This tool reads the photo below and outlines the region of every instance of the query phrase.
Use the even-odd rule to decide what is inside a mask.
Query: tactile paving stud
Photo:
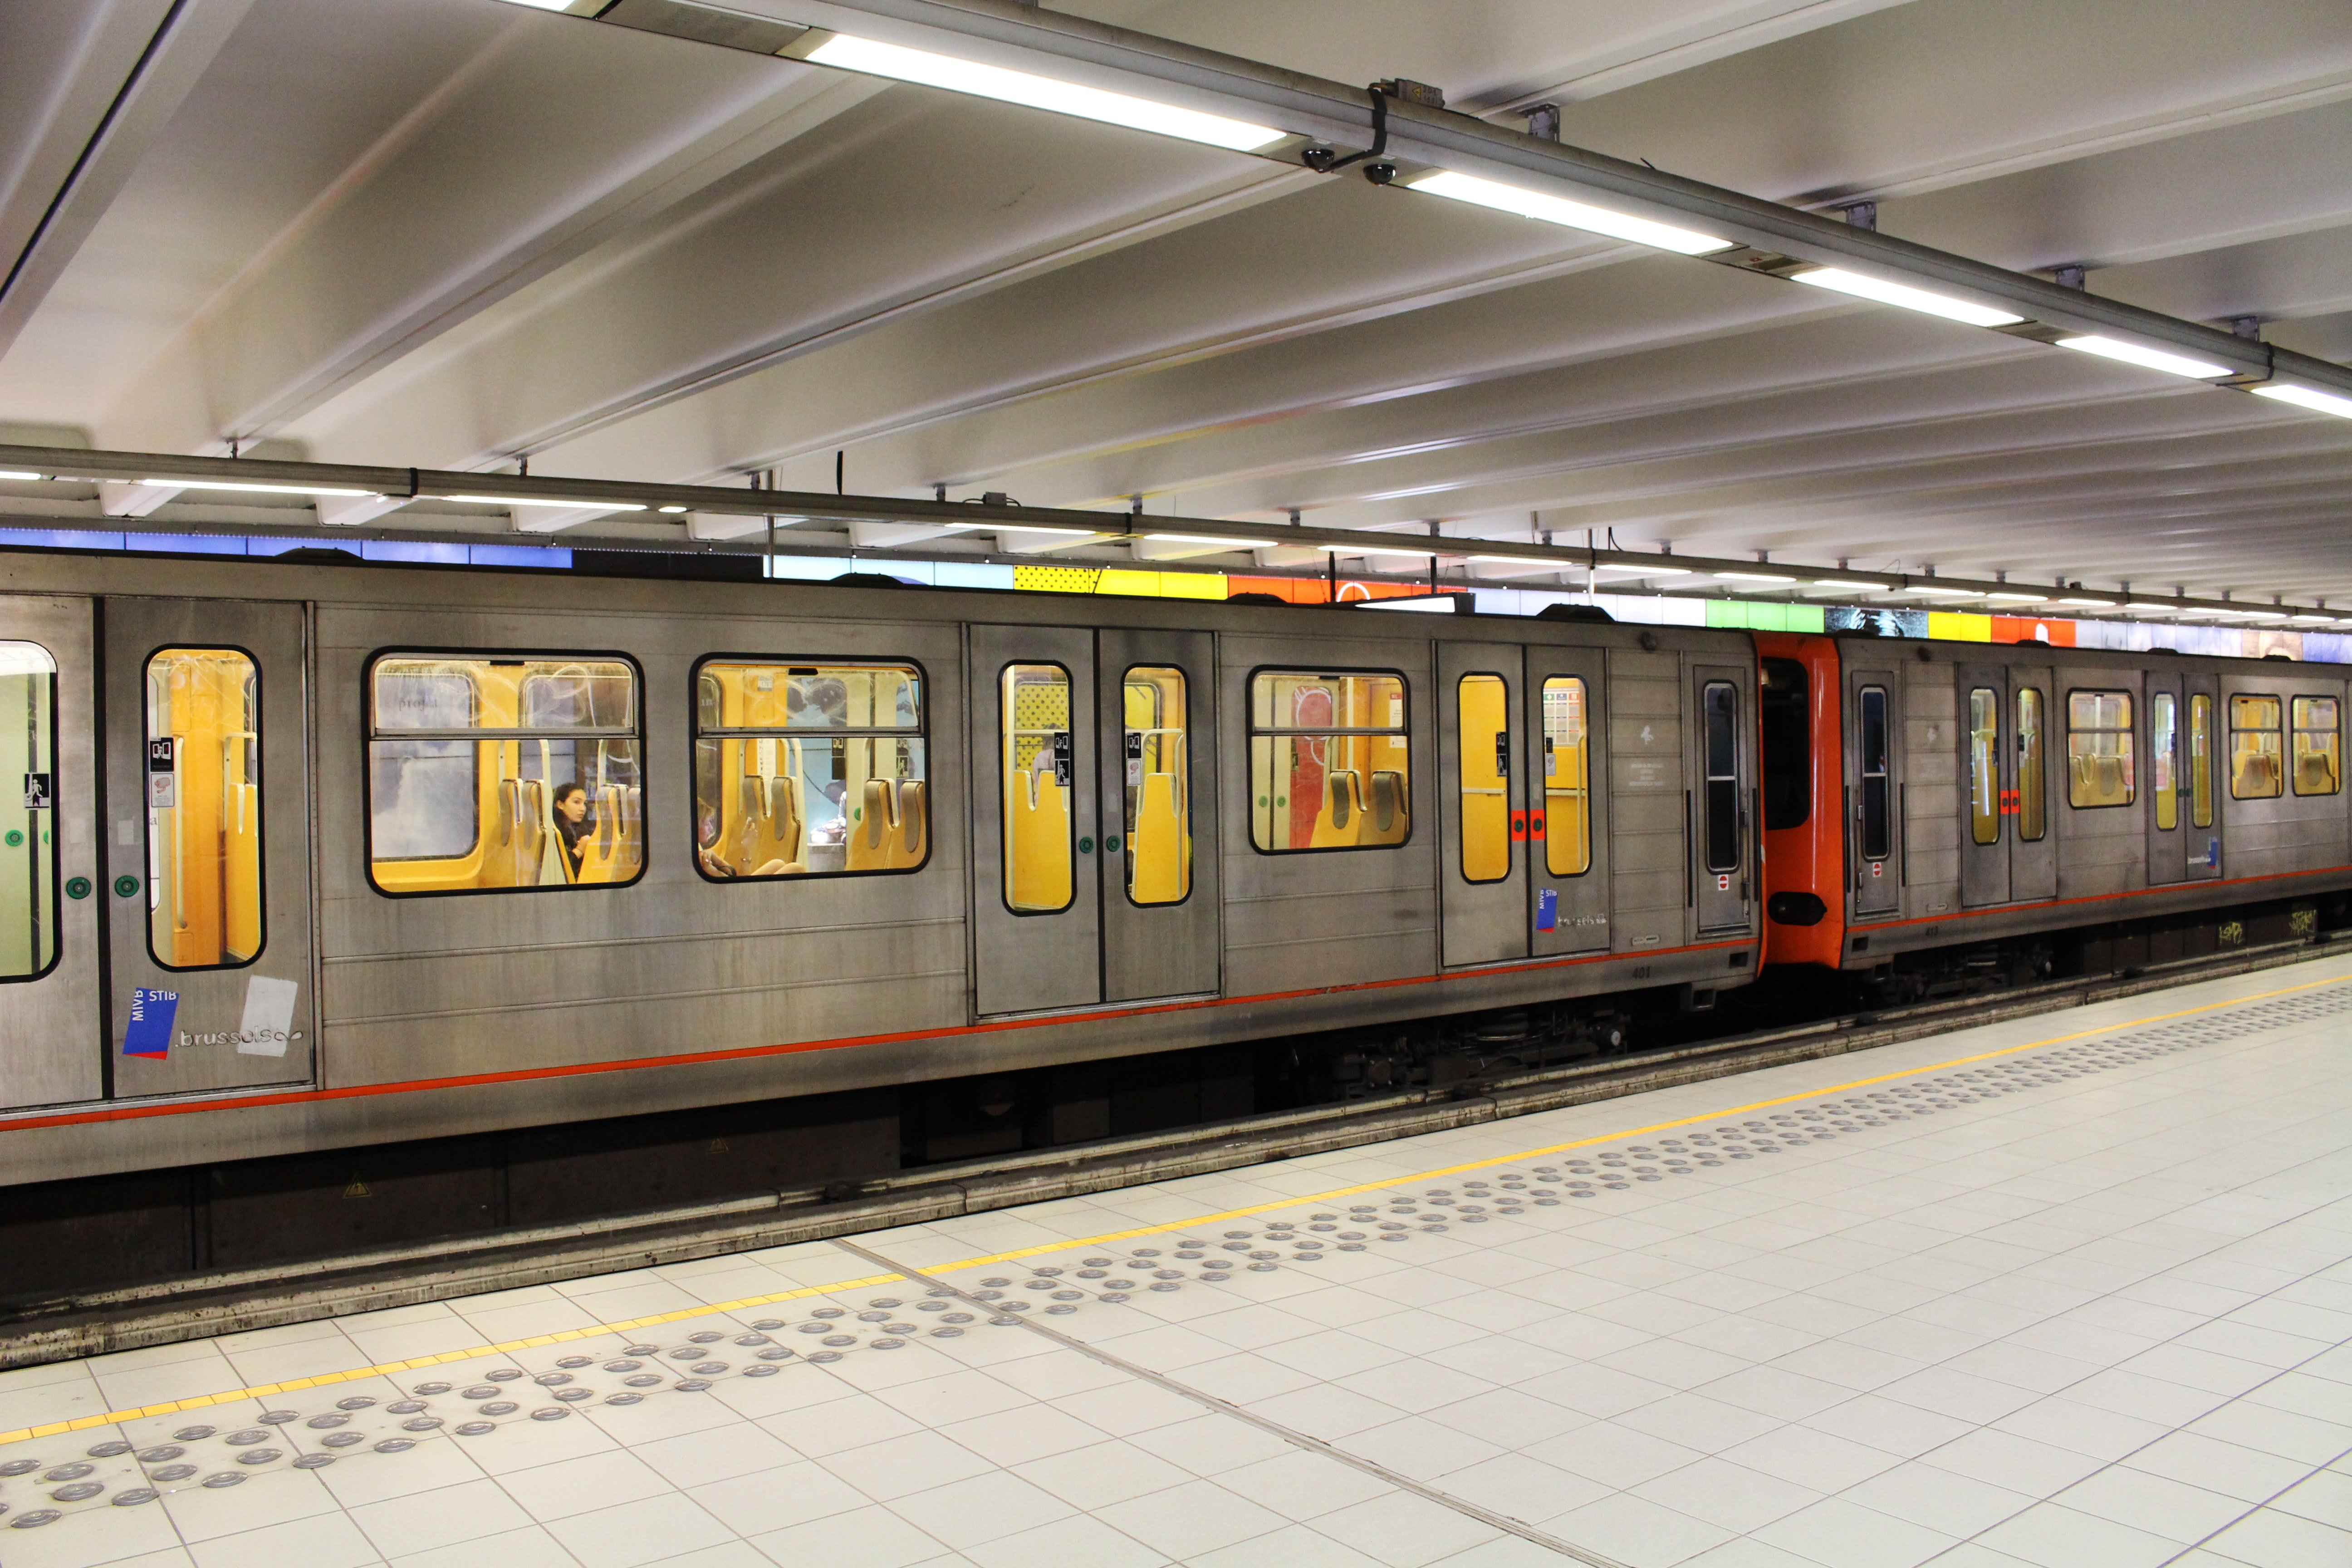
[[[510,1368],[501,1368],[484,1374],[491,1382],[504,1382],[517,1380],[524,1375],[520,1369]]]
[[[531,1411],[530,1418],[534,1421],[550,1422],[566,1418],[570,1413],[567,1409],[558,1406],[551,1406]]]
[[[389,1454],[394,1454],[406,1451],[415,1447],[415,1440],[394,1437],[380,1441],[373,1446],[374,1451]]]
[[[292,1468],[299,1469],[315,1469],[324,1468],[335,1463],[335,1456],[323,1453],[313,1453],[299,1457],[293,1461]]]
[[[37,1510],[19,1515],[10,1521],[10,1527],[16,1529],[27,1529],[42,1527],[63,1516],[58,1510]]]
[[[160,1494],[152,1488],[131,1488],[117,1493],[110,1500],[112,1505],[121,1507],[135,1506],[157,1500]]]
[[[459,1424],[454,1430],[457,1435],[470,1436],[489,1434],[496,1430],[495,1422],[477,1420]]]
[[[511,1414],[519,1409],[519,1405],[510,1401],[496,1401],[479,1405],[478,1414],[490,1416],[499,1416]]]
[[[688,1339],[691,1343],[703,1344],[715,1342],[725,1337],[721,1332],[709,1331],[702,1331],[688,1335]]]
[[[82,1481],[57,1488],[48,1494],[54,1501],[79,1502],[101,1494],[105,1489],[102,1483],[92,1481]]]
[[[342,1411],[353,1412],[372,1407],[379,1402],[375,1398],[365,1396],[355,1396],[336,1402],[336,1408]]]

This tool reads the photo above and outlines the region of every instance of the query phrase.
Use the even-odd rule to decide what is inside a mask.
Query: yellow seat
[[[845,868],[854,871],[887,869],[897,826],[893,793],[888,780],[867,779],[863,787],[859,816],[850,823],[845,849]]]
[[[1318,812],[1313,826],[1310,847],[1319,848],[1358,846],[1361,842],[1365,821],[1359,774],[1352,769],[1333,771],[1326,775],[1323,809]]]
[[[2335,773],[2327,755],[2318,752],[2306,752],[2297,758],[2295,785],[2296,793],[2304,795],[2322,795],[2334,793],[2337,786]]]
[[[1006,872],[1007,902],[1017,910],[1060,910],[1070,902],[1073,891],[1070,808],[1066,791],[1052,774],[1024,770],[1010,774],[1006,837],[1009,858]]]
[[[909,868],[919,865],[925,856],[928,821],[925,785],[919,781],[901,780],[896,789],[898,810],[886,863],[889,868]]]
[[[1159,773],[1144,775],[1129,847],[1133,858],[1132,899],[1139,904],[1178,903],[1189,893],[1187,868],[1183,850],[1184,819],[1173,773]]]

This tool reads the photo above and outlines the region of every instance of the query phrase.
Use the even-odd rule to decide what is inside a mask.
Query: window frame
[[[361,665],[359,695],[362,816],[362,868],[370,891],[387,899],[461,898],[620,890],[636,886],[646,875],[652,858],[642,840],[637,872],[626,881],[582,884],[573,882],[499,888],[386,889],[373,877],[373,745],[379,740],[399,740],[399,735],[381,736],[375,733],[373,697],[375,668],[386,658],[464,659],[500,664],[542,661],[614,661],[628,666],[634,684],[635,740],[638,749],[641,833],[653,817],[652,783],[646,766],[647,699],[650,689],[641,661],[622,650],[421,647],[397,644],[373,648]],[[475,834],[467,852],[481,843],[478,760],[476,773]]]
[[[1412,679],[1401,668],[1312,666],[1295,663],[1265,663],[1251,667],[1244,679],[1245,801],[1253,821],[1245,836],[1254,853],[1274,859],[1303,855],[1393,851],[1412,843],[1420,817],[1411,800],[1416,774],[1412,750],[1414,708]],[[1331,734],[1393,736],[1404,742],[1407,765],[1406,794],[1407,824],[1405,836],[1392,844],[1364,844],[1276,848],[1259,846],[1255,830],[1255,743],[1259,738]],[[1262,675],[1299,675],[1310,678],[1359,676],[1393,679],[1398,682],[1402,708],[1401,725],[1376,729],[1260,729],[1255,717],[1255,685]]]
[[[2336,742],[2332,752],[2326,753],[2331,757],[2334,787],[2324,791],[2306,791],[2300,787],[2300,767],[2289,768],[2289,791],[2294,797],[2323,798],[2342,794],[2342,700],[2331,694],[2302,694],[2290,696],[2285,719],[2289,764],[2297,763],[2305,752],[2299,748],[2299,738],[2305,734],[2328,736]],[[2324,728],[2298,723],[2296,716],[2305,703],[2327,702],[2336,709],[2335,721]]]
[[[1542,863],[1544,878],[1554,882],[1570,881],[1591,875],[1595,863],[1592,831],[1596,796],[1592,783],[1592,753],[1597,734],[1591,696],[1594,680],[1580,673],[1555,673],[1540,677],[1535,696],[1541,733],[1529,739],[1542,741],[1541,757],[1548,758],[1551,751],[1549,719],[1543,700],[1553,684],[1572,684],[1580,689],[1583,730],[1577,750],[1581,767],[1579,784],[1568,794],[1580,794],[1583,800],[1580,835],[1582,868],[1569,873],[1553,869],[1550,861],[1552,811],[1549,803],[1549,772],[1548,767],[1532,771],[1537,789],[1542,794],[1545,853]],[[1536,862],[1530,855],[1531,870]]]
[[[995,773],[999,797],[996,826],[1000,861],[995,885],[1003,911],[1016,918],[1053,917],[1067,913],[1077,907],[1082,885],[1077,841],[1082,835],[1078,800],[1083,764],[1076,745],[1080,697],[1079,686],[1069,665],[1058,658],[1016,658],[1005,659],[991,678],[997,704]],[[1013,771],[1005,744],[1012,730],[1010,711],[1005,708],[1006,678],[1016,668],[1054,668],[1062,674],[1069,697],[1069,732],[1072,738],[1071,783],[1069,788],[1069,837],[1070,891],[1063,904],[1048,909],[1020,909],[1012,905],[1009,895],[1012,863],[1006,817],[1011,808],[1005,788]]]
[[[1120,890],[1132,909],[1150,910],[1175,909],[1188,905],[1199,887],[1195,860],[1198,846],[1194,832],[1196,784],[1192,770],[1192,742],[1195,733],[1191,712],[1192,673],[1183,664],[1172,662],[1155,663],[1139,662],[1129,665],[1119,675],[1121,763],[1122,781],[1120,816],[1122,848],[1117,852],[1124,862],[1131,853],[1132,830],[1125,819],[1124,788],[1125,695],[1128,679],[1139,670],[1172,670],[1181,682],[1185,710],[1182,734],[1185,786],[1183,825],[1188,851],[1185,868],[1186,886],[1183,899],[1165,902],[1143,903],[1134,899],[1131,876],[1123,872],[1119,877]]]
[[[787,886],[844,879],[912,875],[929,868],[937,837],[938,810],[931,773],[932,752],[929,720],[933,678],[919,658],[863,656],[831,658],[711,652],[698,657],[689,667],[687,682],[688,710],[687,753],[689,799],[697,781],[696,748],[707,737],[702,727],[699,696],[702,675],[710,664],[771,664],[780,668],[799,666],[912,670],[923,693],[917,725],[912,731],[867,727],[839,730],[812,728],[800,731],[724,726],[710,734],[715,739],[872,738],[912,736],[922,742],[926,773],[924,847],[921,858],[913,866],[757,877],[719,878],[710,875],[702,865],[697,824],[690,810],[687,825],[690,866],[704,882],[717,886]]]
[[[48,811],[48,893],[54,940],[50,959],[43,967],[20,974],[0,974],[0,984],[35,984],[56,973],[67,951],[63,904],[70,896],[66,892],[58,825],[63,810],[63,772],[58,725],[58,694],[65,674],[52,647],[34,637],[0,637],[0,643],[19,643],[37,648],[48,662],[47,726],[48,772],[51,782],[51,803]]]
[[[152,719],[147,709],[147,685],[155,658],[166,650],[176,649],[195,653],[236,653],[246,659],[253,673],[254,693],[256,787],[265,789],[262,823],[267,823],[265,732],[260,727],[266,700],[262,660],[249,648],[235,643],[200,644],[165,641],[150,649],[139,663],[142,697],[142,784],[145,777],[143,749],[156,738],[148,730]],[[148,959],[160,970],[176,974],[234,971],[252,966],[267,952],[269,940],[268,839],[258,822],[256,835],[258,841],[257,890],[261,923],[261,939],[251,956],[242,961],[184,966],[168,963],[154,950],[152,912],[142,910],[143,940]],[[152,823],[142,825],[143,868],[152,866],[155,849]],[[157,879],[145,874],[149,891]],[[142,818],[148,815],[142,801]],[[478,811],[476,833],[479,834]]]
[[[2065,729],[2069,763],[2067,802],[2070,810],[2128,809],[2138,803],[2137,731],[2139,704],[2136,693],[2118,688],[2066,688],[2063,693],[2067,721]],[[2074,758],[2073,741],[2076,735],[2122,735],[2132,743],[2130,777],[2123,800],[2085,805],[2075,800],[2072,763]],[[2077,727],[2074,716],[2074,699],[2079,696],[2120,698],[2126,705],[2126,718],[2120,726]]]
[[[2229,797],[2234,801],[2258,801],[2284,799],[2287,795],[2288,737],[2291,732],[2290,709],[2284,696],[2275,691],[2233,691],[2225,694],[2222,700],[2222,737],[2228,760]],[[2240,793],[2235,738],[2241,734],[2269,734],[2280,742],[2274,755],[2277,764],[2277,787],[2266,794],[2248,795]],[[2271,726],[2241,728],[2235,721],[2237,707],[2241,701],[2269,701],[2276,706],[2276,721]]]
[[[1856,858],[1863,862],[1882,865],[1893,858],[1896,817],[1896,803],[1893,775],[1894,739],[1890,687],[1874,683],[1859,686],[1855,694],[1856,794],[1860,796],[1855,820]],[[1872,770],[1869,709],[1872,697],[1877,698],[1881,765],[1874,773]],[[1874,779],[1880,783],[1877,852],[1873,853],[1869,816],[1869,785]]]

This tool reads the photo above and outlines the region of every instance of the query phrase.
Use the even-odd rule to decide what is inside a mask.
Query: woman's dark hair
[[[577,782],[568,782],[557,786],[551,799],[553,805],[560,806],[572,794],[580,794],[584,795],[584,787]]]

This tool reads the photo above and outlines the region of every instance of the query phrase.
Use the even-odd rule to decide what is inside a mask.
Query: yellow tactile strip
[[[1154,1225],[969,1258],[926,1267],[925,1272],[935,1275],[1154,1236],[1301,1206],[1321,1205],[1356,1194],[1507,1165],[1596,1144],[1613,1142],[1802,1101],[1812,1100],[2102,1035],[2236,1007],[2339,983],[2340,975],[2076,1031],[1913,1068],[1493,1157]],[[891,1283],[904,1276],[877,1275],[408,1359],[0,1432],[0,1445],[376,1377],[646,1329]]]

